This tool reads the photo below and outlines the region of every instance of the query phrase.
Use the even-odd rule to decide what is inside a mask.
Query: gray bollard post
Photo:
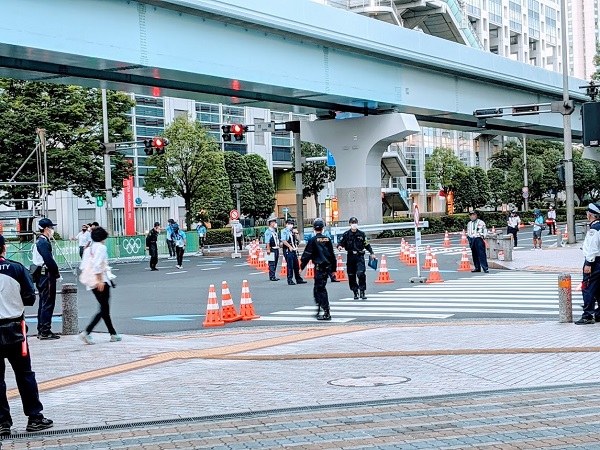
[[[559,323],[570,323],[573,321],[572,312],[572,300],[571,279],[571,275],[563,273],[559,275],[558,280],[559,302]]]
[[[62,298],[62,335],[74,335],[79,333],[78,311],[77,290],[77,285],[73,283],[64,283],[61,290]]]

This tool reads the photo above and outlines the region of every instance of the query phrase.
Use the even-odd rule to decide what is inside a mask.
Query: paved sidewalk
[[[54,341],[29,340],[46,415],[55,421],[56,429],[35,435],[24,433],[25,420],[10,369],[6,373],[16,435],[2,441],[2,448],[86,449],[91,448],[279,448],[296,445],[300,448],[366,448],[369,441],[376,448],[460,448],[483,441],[464,439],[475,420],[482,427],[491,419],[489,401],[496,405],[508,400],[490,400],[489,395],[512,398],[498,414],[504,416],[484,430],[491,436],[503,435],[504,443],[517,439],[542,440],[549,436],[538,429],[547,425],[530,425],[528,419],[512,420],[510,408],[526,408],[528,414],[535,412],[530,399],[540,395],[539,387],[557,387],[555,395],[542,394],[550,407],[560,409],[563,402],[575,416],[589,406],[588,396],[598,397],[595,386],[600,368],[600,326],[579,326],[549,322],[471,322],[345,325],[321,324],[299,327],[209,330],[187,335],[149,336],[125,336],[121,343],[108,343],[108,336],[97,334],[95,346],[86,346],[73,335]],[[319,429],[326,418],[343,415],[330,435]],[[474,410],[468,415],[445,396],[459,396],[459,403]],[[580,421],[598,421],[595,413],[590,417],[564,422],[578,428]],[[298,430],[315,416],[310,433]],[[438,445],[430,444],[450,435],[457,439]],[[365,403],[369,405],[346,405],[341,414],[339,403]],[[382,421],[390,423],[377,433]],[[480,394],[505,390],[511,393]],[[109,434],[112,444],[103,446]]]
[[[509,261],[488,260],[489,264],[492,268],[516,270],[561,272],[570,273],[581,273],[583,264],[582,241],[574,244],[570,244],[564,247],[544,247],[541,251],[523,250],[513,251],[513,261]]]

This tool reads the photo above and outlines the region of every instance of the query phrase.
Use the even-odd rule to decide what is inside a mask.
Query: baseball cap
[[[42,230],[49,227],[52,227],[57,226],[51,220],[47,218],[43,218],[38,222],[38,226],[40,230]]]
[[[294,219],[289,218],[286,220],[286,224],[295,224],[295,223]]]

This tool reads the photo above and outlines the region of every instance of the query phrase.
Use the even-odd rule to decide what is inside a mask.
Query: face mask
[[[469,219],[472,221],[476,221],[478,219],[475,217]]]
[[[274,224],[273,228],[276,229],[278,228],[277,224]]]
[[[289,230],[292,230],[293,226],[292,224],[288,224],[287,226],[286,224],[286,228]]]
[[[356,230],[358,229],[358,225],[356,224],[351,224],[350,226],[352,230]]]

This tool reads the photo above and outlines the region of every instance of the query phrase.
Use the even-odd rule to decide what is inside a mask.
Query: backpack
[[[41,278],[42,273],[42,269],[44,265],[44,261],[42,257],[37,249],[36,243],[34,243],[32,247],[32,263],[29,267],[29,271],[33,281],[37,284]]]

